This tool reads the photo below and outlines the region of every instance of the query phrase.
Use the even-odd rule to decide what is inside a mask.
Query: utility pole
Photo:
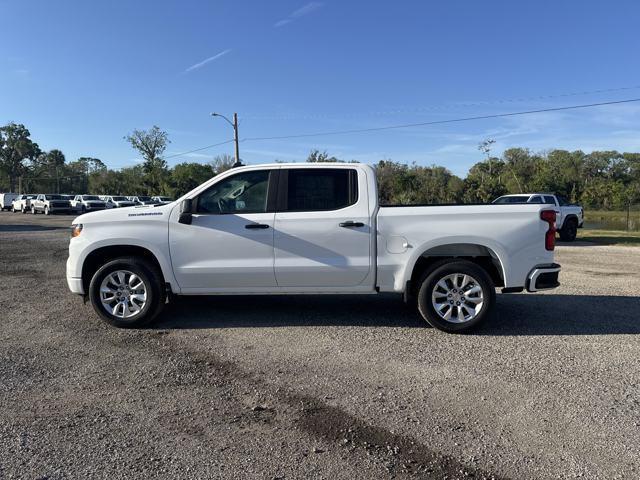
[[[239,147],[238,128],[238,124],[237,113],[234,113],[233,120],[234,135],[235,147],[235,162],[234,167],[241,166],[240,158],[239,153]]]
[[[220,117],[227,121],[231,125],[234,130],[235,155],[235,162],[232,168],[243,166],[240,160],[239,149],[238,123],[237,113],[233,113],[233,122],[224,115],[214,112],[210,116]]]

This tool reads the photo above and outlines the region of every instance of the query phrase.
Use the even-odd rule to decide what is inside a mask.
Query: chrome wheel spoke
[[[482,302],[484,300],[480,297],[465,297],[465,302],[468,303],[472,303],[477,304]]]
[[[136,274],[127,270],[117,270],[107,275],[103,280],[100,286],[100,299],[103,307],[106,312],[118,318],[127,319],[134,317],[142,312],[147,302],[147,287],[142,279]]]
[[[475,278],[468,274],[460,273],[453,273],[444,276],[438,280],[433,288],[431,298],[433,308],[438,316],[449,322],[456,323],[464,323],[473,320],[482,311],[484,298],[482,289]]]

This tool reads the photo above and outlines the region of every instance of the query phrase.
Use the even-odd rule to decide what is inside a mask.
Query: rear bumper
[[[526,286],[527,291],[532,292],[557,288],[560,284],[558,280],[559,273],[561,269],[561,265],[553,263],[554,264],[538,265],[527,275]]]

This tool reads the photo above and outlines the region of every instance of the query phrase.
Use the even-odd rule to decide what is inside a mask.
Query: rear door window
[[[285,169],[281,179],[282,184],[280,190],[278,210],[291,212],[308,211],[328,211],[341,209],[356,203],[358,198],[357,179],[357,173],[356,169],[336,168],[303,168],[299,169]]]

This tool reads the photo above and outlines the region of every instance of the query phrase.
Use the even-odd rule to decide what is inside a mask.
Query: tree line
[[[525,148],[509,148],[499,156],[492,155],[493,139],[481,143],[478,148],[483,159],[473,165],[464,179],[459,177],[443,166],[425,166],[395,162],[389,159],[380,160],[374,166],[378,178],[380,201],[385,204],[486,203],[503,194],[545,191],[558,193],[589,208],[619,210],[630,204],[640,203],[640,153],[622,153],[615,151],[596,151],[588,153],[555,149],[544,152],[533,152]],[[108,168],[100,159],[88,156],[68,162],[61,150],[42,151],[24,125],[10,123],[0,128],[0,191],[71,193],[130,195],[164,195],[178,197],[210,178],[230,168],[235,161],[230,155],[220,155],[205,163],[185,162],[169,167],[163,156],[170,141],[167,133],[156,126],[148,130],[135,130],[123,138],[142,158],[140,164],[116,170]],[[344,161],[319,150],[312,150],[305,161],[312,162]]]

